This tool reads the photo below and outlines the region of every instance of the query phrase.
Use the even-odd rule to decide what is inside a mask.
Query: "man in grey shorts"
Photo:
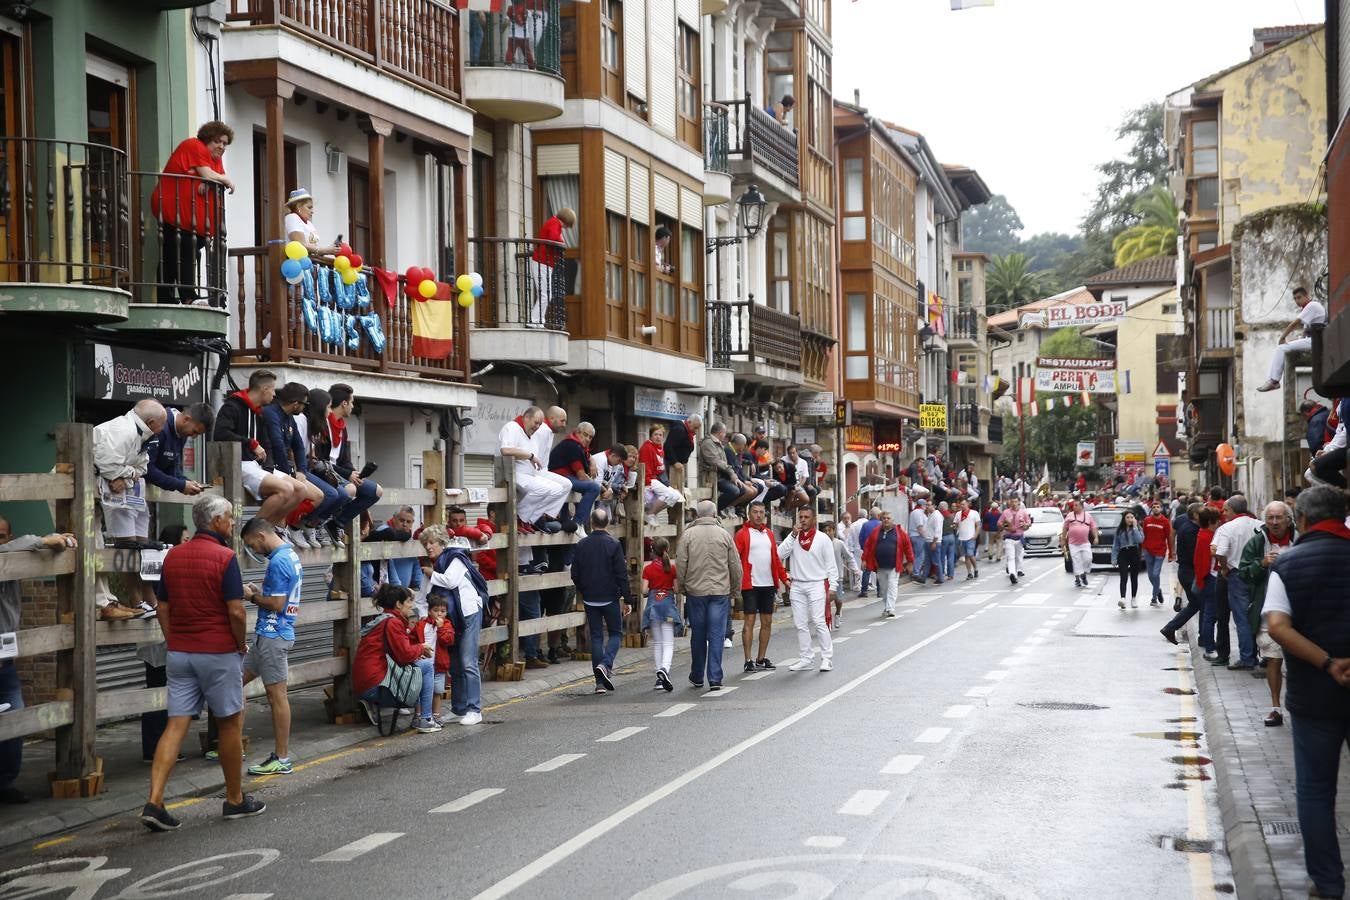
[[[165,787],[194,714],[199,713],[203,700],[217,720],[219,731],[219,757],[227,790],[222,813],[227,820],[255,816],[265,811],[265,804],[242,792],[242,663],[246,648],[242,577],[231,543],[234,520],[232,503],[218,495],[206,495],[195,501],[192,512],[195,531],[192,539],[168,551],[157,587],[158,601],[157,615],[167,646],[167,725],[155,751],[149,796],[138,819],[153,831],[176,830],[181,824],[163,805]]]
[[[244,664],[243,684],[261,677],[268,698],[273,722],[275,750],[264,763],[249,767],[249,773],[255,775],[275,775],[290,774],[292,770],[288,749],[291,714],[288,699],[288,655],[295,642],[294,624],[298,613],[302,583],[301,563],[292,546],[281,539],[267,520],[258,517],[246,522],[240,538],[253,554],[268,559],[262,588],[250,583],[244,586],[245,597],[259,607],[254,640]]]

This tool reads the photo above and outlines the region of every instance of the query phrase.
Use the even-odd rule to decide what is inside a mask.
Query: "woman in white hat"
[[[288,211],[284,219],[284,229],[288,241],[299,241],[313,254],[322,255],[337,253],[338,246],[322,246],[316,226],[313,223],[314,201],[309,191],[304,188],[298,188],[290,192],[286,204]]]

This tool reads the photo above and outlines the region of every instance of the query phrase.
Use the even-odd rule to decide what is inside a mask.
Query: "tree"
[[[1032,271],[1051,273],[1066,262],[1083,243],[1082,235],[1070,235],[1061,233],[1043,232],[1035,235],[1021,242],[1016,251],[1024,254],[1030,258]]]
[[[986,296],[988,312],[995,313],[1019,306],[1040,298],[1040,279],[1031,269],[1031,260],[1021,253],[1011,253],[1006,255],[993,257],[986,275]]]
[[[1179,209],[1170,191],[1163,183],[1155,185],[1138,199],[1132,209],[1139,220],[1116,235],[1112,242],[1117,268],[1136,261],[1175,253],[1176,245]]]
[[[1004,441],[999,459],[999,471],[1019,469],[1021,458],[1019,427],[1024,428],[1026,445],[1026,471],[1034,477],[1047,464],[1055,482],[1066,479],[1074,471],[1077,443],[1098,433],[1097,411],[1096,404],[1064,406],[1064,395],[1036,391],[1035,398],[1039,406],[1039,413],[1033,418],[1029,411],[1024,411],[1024,420],[1020,424],[1014,412],[1004,413]],[[1068,358],[1097,358],[1102,355],[1097,344],[1073,328],[1059,329],[1040,346],[1039,355]],[[1046,410],[1046,400],[1054,399],[1054,408]]]
[[[1164,180],[1168,167],[1168,156],[1164,136],[1163,108],[1161,103],[1153,102],[1130,111],[1116,132],[1118,140],[1131,142],[1125,158],[1112,160],[1097,167],[1102,176],[1095,198],[1082,223],[1085,234],[1102,233],[1112,236],[1135,222],[1137,218],[1134,208],[1136,201],[1154,185]]]
[[[965,250],[986,253],[992,256],[1003,255],[1017,251],[1021,243],[1018,234],[1024,227],[1017,213],[1004,195],[996,194],[988,201],[965,212],[961,218],[962,244]]]

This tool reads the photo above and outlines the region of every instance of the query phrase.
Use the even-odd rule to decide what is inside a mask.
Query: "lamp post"
[[[710,255],[720,248],[740,244],[744,239],[756,237],[762,226],[767,202],[755,183],[751,184],[737,201],[737,224],[740,234],[722,237],[714,237],[706,239],[706,253]]]

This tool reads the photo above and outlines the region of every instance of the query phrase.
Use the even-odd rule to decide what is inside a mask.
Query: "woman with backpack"
[[[397,720],[397,710],[417,702],[423,714],[412,721],[412,728],[420,733],[434,733],[442,729],[431,716],[435,680],[434,659],[435,649],[420,641],[409,626],[415,612],[412,593],[404,586],[385,583],[377,589],[373,600],[380,613],[364,627],[352,670],[354,689],[369,718],[378,728],[382,727],[380,709],[387,707],[395,710],[390,727],[391,733]]]
[[[1118,606],[1125,610],[1125,593],[1127,576],[1130,584],[1130,607],[1137,607],[1138,576],[1141,565],[1141,551],[1144,535],[1133,512],[1125,512],[1120,525],[1116,532],[1112,549],[1112,563],[1117,569],[1119,575],[1120,595]]]

